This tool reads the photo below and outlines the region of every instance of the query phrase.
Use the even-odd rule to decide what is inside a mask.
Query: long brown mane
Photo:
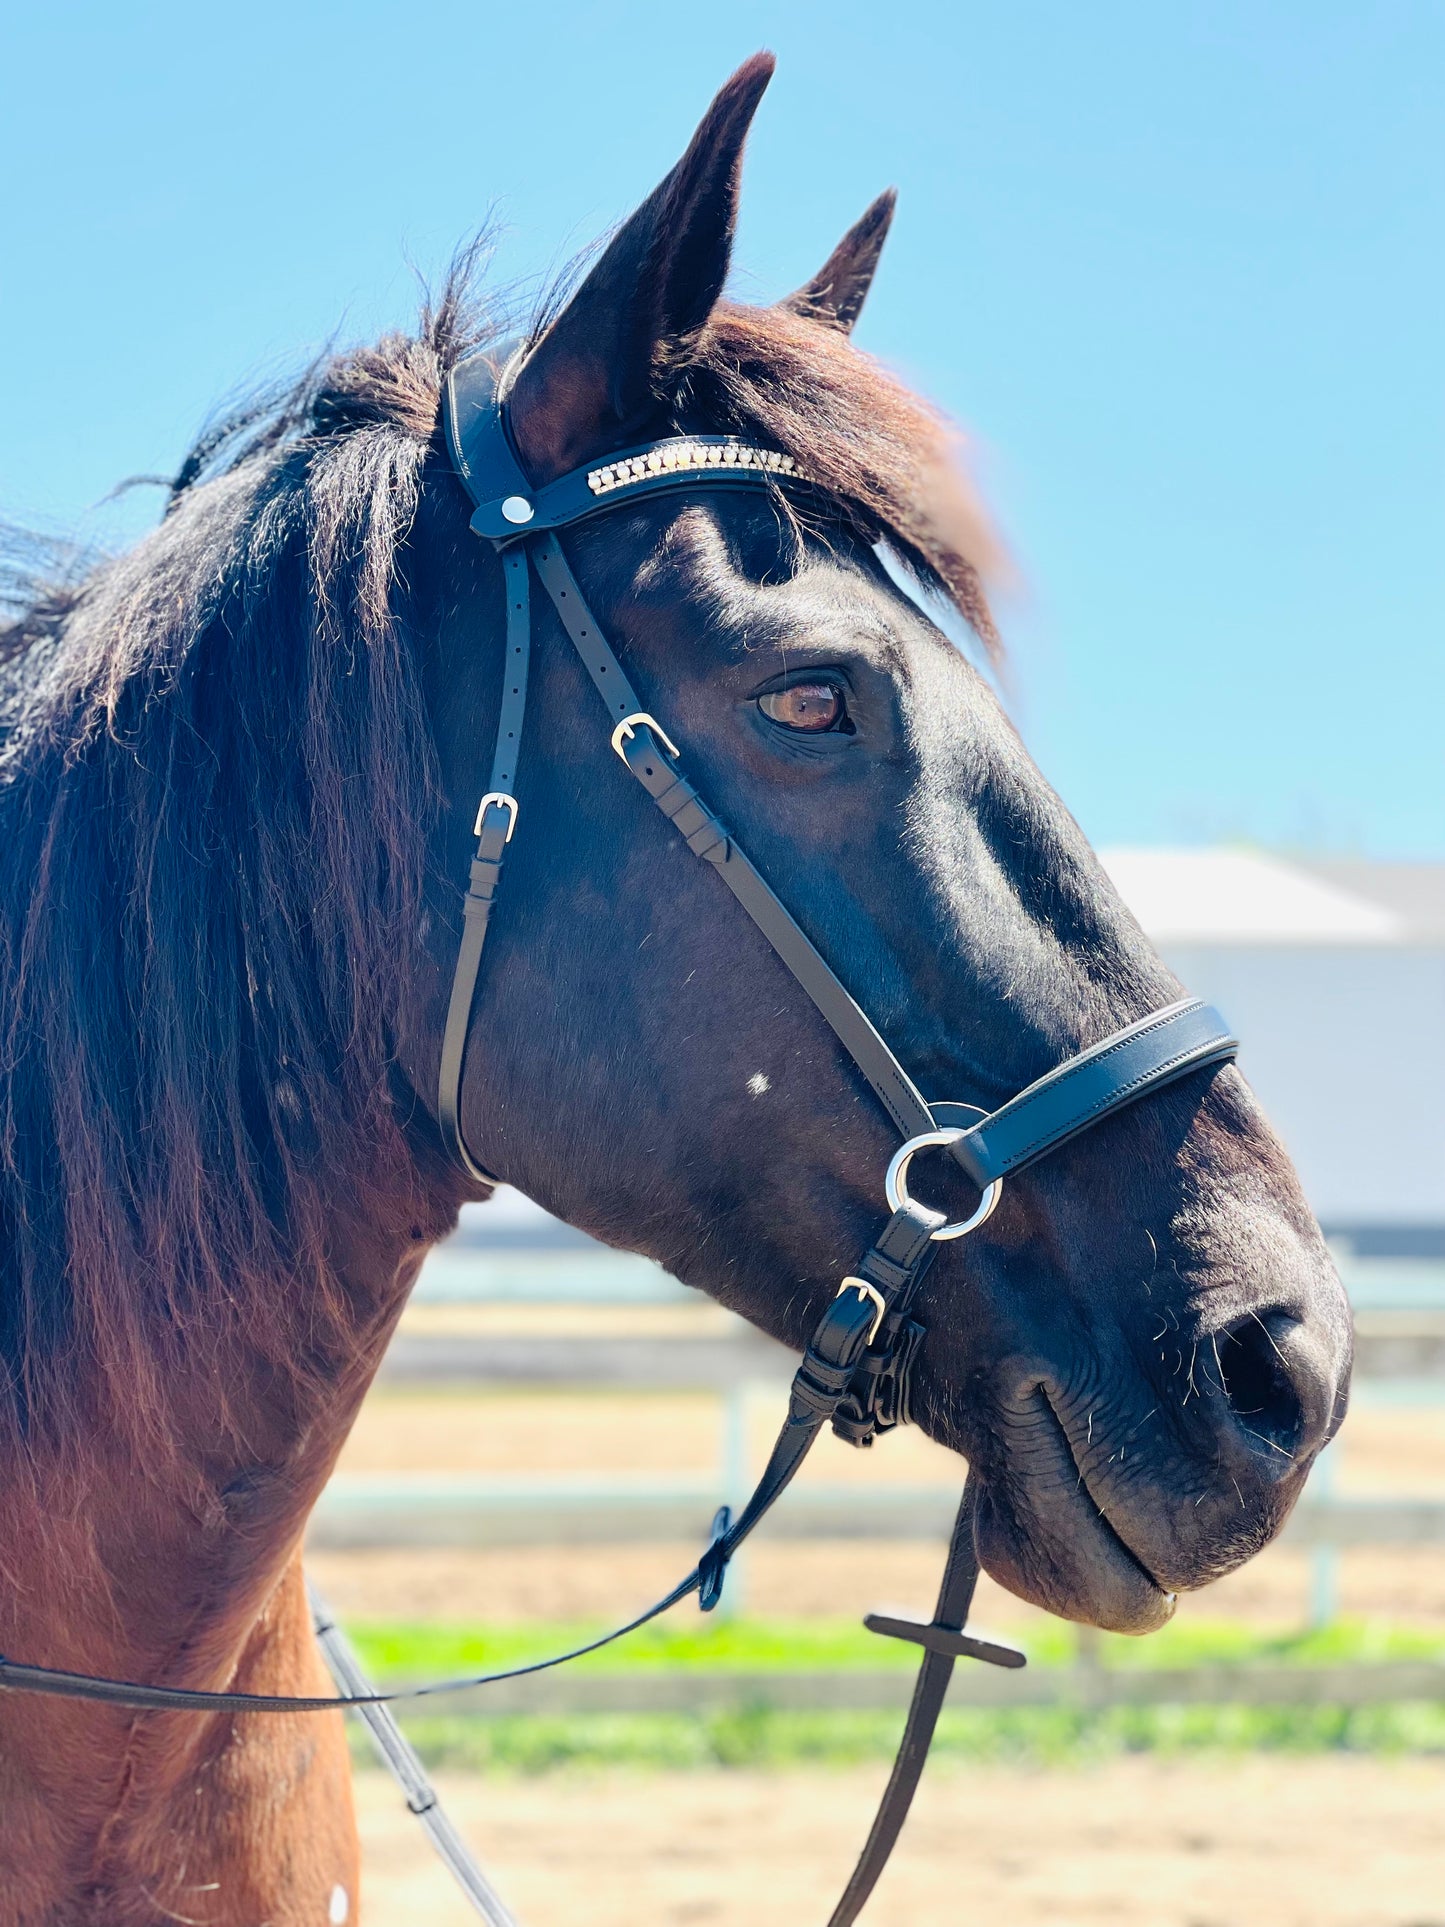
[[[415,334],[324,360],[287,393],[220,422],[187,457],[158,530],[72,587],[39,594],[0,638],[12,695],[0,772],[0,825],[8,855],[0,896],[0,1226],[10,1263],[0,1289],[0,1345],[12,1419],[58,1443],[98,1421],[152,1452],[163,1445],[167,1362],[243,1333],[299,1395],[344,1342],[356,1309],[337,1299],[326,1257],[333,1217],[380,1188],[426,1232],[427,1210],[406,1145],[392,1049],[412,939],[422,920],[427,838],[435,807],[432,757],[399,552],[405,545],[429,461],[440,461],[437,400],[446,369],[484,337],[462,261]],[[724,306],[691,350],[667,400],[791,452],[992,641],[977,566],[982,527],[951,483],[946,435],[932,414],[833,331],[783,311]]]

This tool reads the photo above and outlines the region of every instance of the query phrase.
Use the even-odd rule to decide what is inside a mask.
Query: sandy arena
[[[945,1768],[926,1778],[903,1842],[865,1916],[870,1927],[1218,1927],[1445,1927],[1445,1766],[1330,1756],[1202,1764],[1137,1758],[1074,1774]],[[442,1781],[451,1810],[524,1927],[821,1927],[850,1869],[884,1778],[883,1767],[845,1772],[733,1773]],[[357,1785],[367,1858],[362,1927],[465,1927],[475,1922],[388,1781],[367,1771]]]

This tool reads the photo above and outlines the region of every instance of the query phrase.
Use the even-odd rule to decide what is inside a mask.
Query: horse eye
[[[844,728],[848,722],[846,706],[841,690],[830,682],[799,682],[758,697],[759,708],[770,720],[790,730],[813,733]]]

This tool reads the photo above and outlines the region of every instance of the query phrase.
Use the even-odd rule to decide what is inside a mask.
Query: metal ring
[[[891,1160],[885,1178],[885,1195],[890,1208],[895,1213],[913,1201],[905,1187],[906,1173],[914,1155],[924,1148],[952,1146],[967,1134],[962,1127],[952,1127],[918,1135],[906,1142]],[[949,1241],[966,1235],[981,1226],[993,1212],[1001,1195],[1002,1178],[991,1180],[984,1189],[978,1206],[967,1219],[942,1226],[931,1234],[932,1241]]]

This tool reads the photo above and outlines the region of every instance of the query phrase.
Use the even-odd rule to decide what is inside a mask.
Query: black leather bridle
[[[453,371],[445,387],[445,428],[454,467],[475,505],[470,528],[500,552],[506,598],[505,669],[492,768],[474,820],[476,837],[441,1057],[437,1116],[444,1142],[468,1176],[489,1185],[498,1182],[468,1145],[461,1122],[463,1072],[484,945],[519,812],[515,789],[532,649],[531,578],[541,583],[604,704],[617,757],[696,856],[714,868],[832,1028],[900,1133],[883,1186],[891,1214],[812,1335],[791,1387],[787,1416],[755,1490],[737,1515],[721,1508],[698,1564],[665,1597],[619,1629],[563,1654],[519,1668],[388,1693],[354,1692],[332,1697],[271,1696],[155,1687],[0,1660],[0,1687],[154,1710],[296,1712],[412,1700],[546,1670],[623,1637],[695,1592],[704,1612],[718,1605],[730,1559],[791,1481],[825,1424],[857,1446],[910,1419],[910,1371],[927,1334],[913,1314],[914,1294],[940,1242],[974,1231],[994,1210],[1004,1181],[1117,1110],[1185,1075],[1233,1059],[1239,1046],[1216,1011],[1193,999],[1157,1011],[1072,1057],[988,1115],[964,1103],[927,1102],[871,1021],[682,770],[682,751],[645,707],[585,601],[558,539],[559,529],[662,492],[719,488],[808,489],[811,485],[789,456],[721,435],[680,436],[638,446],[534,488],[516,453],[508,424],[506,389],[523,355],[504,350],[472,357]],[[964,1629],[977,1577],[971,1488],[965,1487],[935,1611],[928,1624],[870,1615],[869,1629],[918,1644],[924,1655],[894,1769],[861,1858],[828,1927],[849,1927],[873,1889],[907,1815],[956,1658],[1022,1666],[1022,1654],[970,1637]],[[973,1214],[954,1224],[908,1194],[911,1158],[931,1147],[947,1150],[982,1191]]]

